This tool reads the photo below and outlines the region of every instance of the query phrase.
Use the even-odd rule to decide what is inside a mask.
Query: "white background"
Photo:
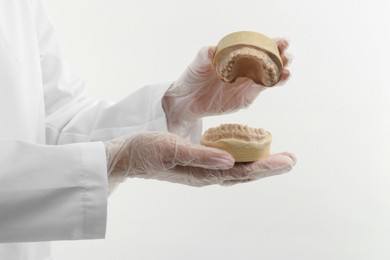
[[[271,37],[287,37],[291,43],[289,51],[294,57],[291,67],[292,79],[284,86],[264,91],[250,108],[234,114],[204,119],[204,129],[224,123],[234,122],[267,129],[273,133],[273,151],[293,151],[300,160],[291,173],[259,181],[227,188],[215,186],[196,188],[167,183],[133,179],[122,185],[110,199],[107,239],[94,241],[54,242],[54,254],[58,260],[81,259],[187,259],[287,259],[291,260],[354,259],[390,259],[390,119],[389,62],[390,54],[389,17],[390,7],[386,0],[368,1],[250,0],[232,1],[220,0],[166,1],[103,0],[45,0],[48,11],[57,26],[66,58],[77,73],[87,81],[91,95],[116,101],[146,84],[175,80],[192,60],[198,50],[205,45],[216,44],[223,35],[239,30],[252,30],[261,32]]]

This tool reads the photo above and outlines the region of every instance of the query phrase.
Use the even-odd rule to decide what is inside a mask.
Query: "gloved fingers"
[[[289,45],[289,42],[285,39],[275,39],[274,41],[276,42],[281,58],[282,58],[282,62],[284,67],[288,65],[291,62],[292,58],[290,54],[286,54],[285,50],[286,51]]]
[[[209,46],[208,49],[208,57],[211,63],[212,63],[213,59],[217,49],[217,46],[213,45],[214,46]]]
[[[238,163],[231,169],[224,172],[226,175],[221,185],[232,185],[238,183],[248,182],[258,180],[266,177],[278,175],[290,171],[296,163],[296,158],[294,154],[287,152],[275,154],[265,159],[256,162],[250,163]]]
[[[276,42],[276,43],[279,51],[281,55],[283,55],[285,51],[288,47],[289,45],[289,41],[287,39],[283,38],[277,38],[273,40]]]
[[[201,145],[193,144],[189,142],[177,142],[176,146],[175,159],[174,165],[197,167],[205,169],[224,170],[232,168],[234,164],[234,158],[228,153],[222,150],[214,148],[206,147]]]
[[[277,154],[269,157],[263,160],[253,163],[253,164],[250,170],[249,177],[252,179],[258,179],[262,178],[281,174],[290,171],[296,163],[295,156],[293,157],[283,154]]]
[[[284,67],[288,65],[291,61],[291,57],[285,56],[287,55],[282,55],[281,58],[282,58],[282,62]]]
[[[296,155],[290,152],[285,151],[283,152],[275,153],[270,156],[273,157],[277,155],[283,155],[289,157],[293,162],[293,167],[297,162],[297,157],[295,156]]]
[[[274,39],[278,47],[278,49],[282,59],[283,67],[284,67],[281,73],[280,80],[278,84],[276,85],[282,85],[288,80],[290,76],[290,71],[285,67],[290,64],[292,60],[292,56],[291,55],[286,53],[286,51],[289,45],[289,41],[288,40],[284,38],[279,38],[281,39]]]
[[[282,84],[286,81],[287,81],[290,75],[290,71],[285,67],[291,63],[292,57],[291,55],[283,54],[281,56],[283,64],[283,67],[280,78],[280,84]]]
[[[289,70],[284,68],[281,73],[280,78],[280,80],[277,85],[280,86],[284,84],[289,78],[290,76],[290,72]]]
[[[186,166],[178,165],[165,172],[161,172],[154,177],[156,179],[199,187],[218,184],[219,185],[226,186],[258,180],[267,177],[284,173],[291,170],[296,161],[295,157],[292,153],[284,152],[286,153],[275,154],[264,160],[251,163],[237,163],[231,168],[226,170],[216,169],[209,169],[193,166]]]

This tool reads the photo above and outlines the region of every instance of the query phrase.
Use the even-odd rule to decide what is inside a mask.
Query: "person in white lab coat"
[[[130,177],[150,178],[197,186],[214,184],[227,185],[254,180],[290,171],[295,163],[294,155],[287,152],[273,155],[267,159],[256,163],[235,165],[231,156],[222,151],[197,145],[201,128],[201,117],[235,111],[250,104],[263,88],[246,79],[238,81],[230,94],[211,69],[210,58],[215,50],[211,47],[202,49],[183,75],[172,84],[144,87],[116,104],[97,100],[87,95],[83,82],[70,71],[62,59],[53,25],[47,17],[40,0],[0,0],[0,117],[2,124],[0,128],[0,259],[51,259],[48,241],[104,238],[105,233],[108,190]],[[278,45],[282,53],[287,45],[285,41],[280,41]],[[289,71],[285,69],[282,78],[287,79]]]

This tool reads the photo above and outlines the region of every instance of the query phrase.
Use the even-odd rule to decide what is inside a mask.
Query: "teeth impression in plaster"
[[[239,77],[246,77],[251,79],[256,83],[269,87],[273,86],[279,82],[281,72],[283,67],[282,62],[277,45],[274,41],[266,36],[256,32],[246,31],[238,31],[230,34],[224,37],[219,41],[213,61],[214,68],[218,76],[222,81],[232,83]]]
[[[205,131],[201,138],[201,144],[210,147],[221,149],[230,153],[234,158],[236,162],[251,162],[263,159],[269,156],[270,152],[270,147],[272,139],[271,133],[260,128],[254,128],[239,124],[223,124],[218,127],[211,128]]]

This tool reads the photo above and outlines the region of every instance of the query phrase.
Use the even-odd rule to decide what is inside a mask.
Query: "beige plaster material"
[[[239,124],[223,124],[218,127],[211,128],[205,131],[201,138],[201,144],[210,147],[212,147],[224,150],[230,153],[234,158],[236,162],[251,162],[260,160],[266,158],[270,153],[270,148],[272,137],[270,133],[260,128],[254,128]]]
[[[266,36],[256,32],[246,31],[238,31],[230,34],[224,37],[219,41],[213,61],[214,68],[219,78],[226,82],[233,82],[239,77],[244,77],[251,78],[255,83],[270,87],[278,83],[280,79],[280,75],[283,68],[282,62],[277,45],[274,41]]]

